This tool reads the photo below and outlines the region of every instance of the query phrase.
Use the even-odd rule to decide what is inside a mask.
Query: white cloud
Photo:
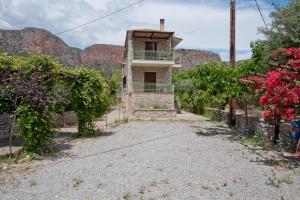
[[[200,1],[192,0],[167,0],[163,1],[155,0],[145,0],[144,2],[112,16],[68,33],[59,36],[69,44],[69,45],[82,48],[95,43],[99,43],[124,44],[124,40],[127,29],[136,28],[159,28],[159,18],[166,18],[166,29],[174,31],[184,39],[179,47],[209,49],[229,49],[229,5],[223,1],[213,0],[204,0]],[[90,20],[103,16],[113,11],[121,8],[134,2],[133,0],[66,0],[62,1],[46,0],[41,1],[31,0],[22,1],[20,0],[0,0],[0,7],[2,11],[0,14],[0,28],[7,29],[20,29],[27,26],[44,28],[54,33],[56,33],[75,26]],[[249,45],[250,41],[263,37],[257,34],[257,28],[263,25],[259,14],[255,6],[246,1],[238,3],[237,12],[237,50],[249,50]],[[269,6],[260,1],[263,8],[263,12],[268,21]],[[250,54],[243,54],[240,58],[244,58]]]

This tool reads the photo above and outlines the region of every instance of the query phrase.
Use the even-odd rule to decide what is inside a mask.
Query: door
[[[144,92],[155,92],[156,90],[156,72],[145,72],[144,75]]]
[[[148,59],[154,60],[157,56],[157,42],[145,42],[145,58]]]

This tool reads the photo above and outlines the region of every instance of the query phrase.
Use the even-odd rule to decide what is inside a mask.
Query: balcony
[[[172,84],[170,83],[164,83],[166,84],[158,83],[133,83],[133,90],[134,92],[151,93],[172,93],[174,92],[174,88]]]
[[[154,66],[175,66],[179,67],[181,64],[181,56],[171,51],[149,51],[145,50],[143,51],[134,51],[134,58],[132,62],[133,65]]]

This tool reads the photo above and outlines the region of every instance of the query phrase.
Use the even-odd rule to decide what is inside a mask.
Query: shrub
[[[17,119],[17,123],[20,128],[21,134],[25,139],[25,141],[23,145],[23,149],[26,153],[30,155],[34,153],[39,154],[46,153],[50,153],[52,150],[50,145],[53,143],[52,140],[54,133],[52,129],[53,125],[53,119],[51,115],[47,115],[41,110],[37,110],[30,106],[22,106],[18,108],[19,117]]]
[[[1,79],[0,84],[1,91],[0,98],[0,108],[1,112],[5,112],[13,115],[13,122],[11,129],[10,142],[12,137],[12,129],[16,120],[20,130],[20,134],[25,138],[25,142],[23,145],[23,150],[28,154],[49,152],[49,145],[52,141],[53,134],[52,129],[52,113],[55,112],[56,105],[61,104],[62,94],[57,86],[59,65],[56,61],[46,56],[32,56],[23,59],[2,55],[1,56],[1,64],[0,75]],[[9,105],[9,109],[2,108],[7,105]]]
[[[79,136],[91,136],[95,135],[94,125],[93,121],[98,117],[102,116],[110,105],[112,100],[109,96],[109,83],[98,71],[84,68],[75,68],[77,69],[68,72],[74,77],[69,86],[69,96],[71,108],[76,112],[78,119],[78,126]]]

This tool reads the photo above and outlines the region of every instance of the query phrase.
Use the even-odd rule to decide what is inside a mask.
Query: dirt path
[[[52,158],[36,161],[25,170],[8,174],[0,173],[4,177],[0,181],[0,200],[13,199],[36,199],[40,200],[47,199],[73,199],[77,200],[106,199],[110,200],[119,199],[198,199],[247,199],[251,200],[260,199],[285,199],[294,200],[300,196],[300,176],[299,169],[285,170],[270,166],[255,154],[251,153],[249,149],[238,143],[230,141],[231,132],[222,126],[203,120],[191,122],[180,122],[176,121],[170,122],[140,121],[127,123],[112,129],[102,137],[77,140],[64,145],[57,158]]]

